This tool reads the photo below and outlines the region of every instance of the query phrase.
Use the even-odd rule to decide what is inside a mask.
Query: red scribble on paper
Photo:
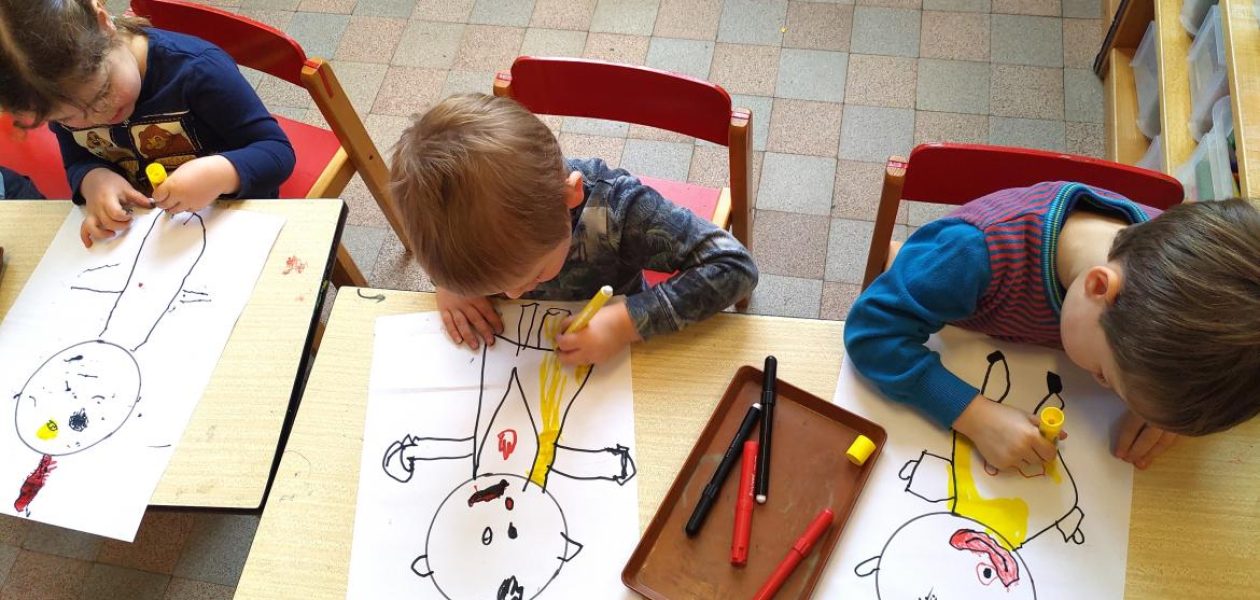
[[[306,267],[306,263],[297,257],[295,256],[290,256],[286,261],[286,266],[283,272],[286,275],[293,272],[302,273]]]
[[[36,468],[26,479],[21,487],[19,496],[14,504],[15,510],[20,513],[24,512],[45,484],[49,473],[56,468],[56,463],[50,455],[44,455]]]
[[[498,449],[502,455],[503,459],[507,460],[514,451],[517,444],[517,434],[514,429],[505,429],[498,434]]]

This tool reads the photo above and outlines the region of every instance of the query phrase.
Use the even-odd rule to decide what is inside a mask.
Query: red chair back
[[[1137,202],[1163,210],[1182,201],[1185,194],[1179,181],[1165,174],[1136,167],[1093,158],[1032,149],[968,144],[935,143],[921,145],[913,149],[907,162],[902,200],[960,205],[998,190],[1027,186],[1044,181],[1074,181],[1110,190]]]
[[[512,97],[534,113],[539,114],[593,118],[627,122],[664,129],[722,145],[728,145],[732,104],[729,94],[718,85],[681,75],[644,67],[573,58],[542,58],[523,56],[516,59],[511,68]]]
[[[29,130],[23,130],[14,124],[12,116],[6,113],[0,113],[0,164],[29,177],[44,196],[53,199],[71,199],[71,193],[56,137],[45,125]]]
[[[156,27],[195,36],[221,47],[239,64],[301,86],[301,71],[307,59],[305,52],[298,43],[282,31],[217,8],[180,0],[131,0],[131,8],[135,14],[146,18]]]

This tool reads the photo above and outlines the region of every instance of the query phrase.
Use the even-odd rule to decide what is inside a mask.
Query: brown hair
[[[1123,229],[1114,241],[1108,258],[1123,265],[1123,284],[1114,304],[1102,314],[1101,324],[1122,375],[1128,395],[1135,396],[1145,418],[1170,431],[1188,435],[1202,435],[1228,429],[1260,413],[1260,210],[1243,199],[1218,202],[1197,202],[1178,205],[1153,220]]]
[[[13,113],[29,113],[33,119],[18,125],[29,129],[43,123],[58,104],[68,104],[81,108],[81,101],[70,96],[73,86],[97,74],[108,51],[123,41],[122,37],[98,25],[95,0],[0,0],[0,108]],[[115,25],[120,32],[131,35],[144,35],[142,28],[148,25],[147,20],[128,16],[113,17]]]
[[[480,94],[452,95],[436,105],[405,130],[395,147],[391,170],[391,189],[419,262],[436,285],[464,295],[495,293],[531,274],[524,272],[569,235],[570,223],[565,201],[567,172],[560,147],[551,131],[535,116],[513,100]]]

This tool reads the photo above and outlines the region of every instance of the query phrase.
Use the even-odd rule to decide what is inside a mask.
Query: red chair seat
[[[275,115],[276,119],[292,144],[296,155],[296,164],[293,172],[287,180],[280,185],[279,198],[305,198],[336,153],[341,147],[340,142],[332,131],[324,129]]]
[[[672,202],[688,209],[699,217],[712,221],[715,213],[721,192],[720,189],[643,176],[639,176],[640,181],[655,189]],[[674,274],[645,270],[644,275],[649,287],[654,286],[668,279]]]

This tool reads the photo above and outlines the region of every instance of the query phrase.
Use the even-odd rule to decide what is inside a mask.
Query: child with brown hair
[[[700,321],[747,296],[756,284],[758,272],[748,251],[726,231],[672,203],[622,169],[611,169],[600,159],[565,159],[552,132],[535,116],[513,100],[477,94],[448,97],[419,118],[400,137],[392,163],[392,190],[418,260],[437,287],[437,301],[448,334],[454,342],[477,348],[479,343],[492,344],[503,326],[489,296],[503,294],[511,297],[585,302],[605,283],[626,296],[625,302],[605,305],[582,331],[557,337],[557,353],[565,365],[603,362],[629,344]],[[641,271],[678,272],[667,281],[648,289]]]
[[[845,326],[846,350],[855,367],[890,398],[916,406],[938,423],[968,436],[988,462],[1001,469],[1053,459],[1055,447],[1040,436],[1035,416],[988,399],[942,366],[939,355],[923,346],[930,335],[949,323],[999,338],[1064,350],[1069,359],[1119,395],[1130,410],[1119,426],[1114,455],[1144,469],[1180,435],[1202,435],[1230,428],[1260,413],[1260,215],[1256,207],[1243,200],[1182,204],[1163,213],[1103,190],[1075,183],[1049,182],[987,195],[916,231],[899,250],[892,265],[855,302]]]
[[[28,129],[49,121],[60,143],[63,160],[76,203],[87,205],[81,236],[86,247],[129,226],[129,206],[155,206],[171,212],[200,210],[221,196],[273,199],[295,165],[295,154],[285,135],[224,50],[197,38],[150,27],[146,21],[132,17],[111,17],[101,0],[0,0],[0,105]],[[164,184],[152,189],[143,172],[150,163],[161,163],[171,174]]]

